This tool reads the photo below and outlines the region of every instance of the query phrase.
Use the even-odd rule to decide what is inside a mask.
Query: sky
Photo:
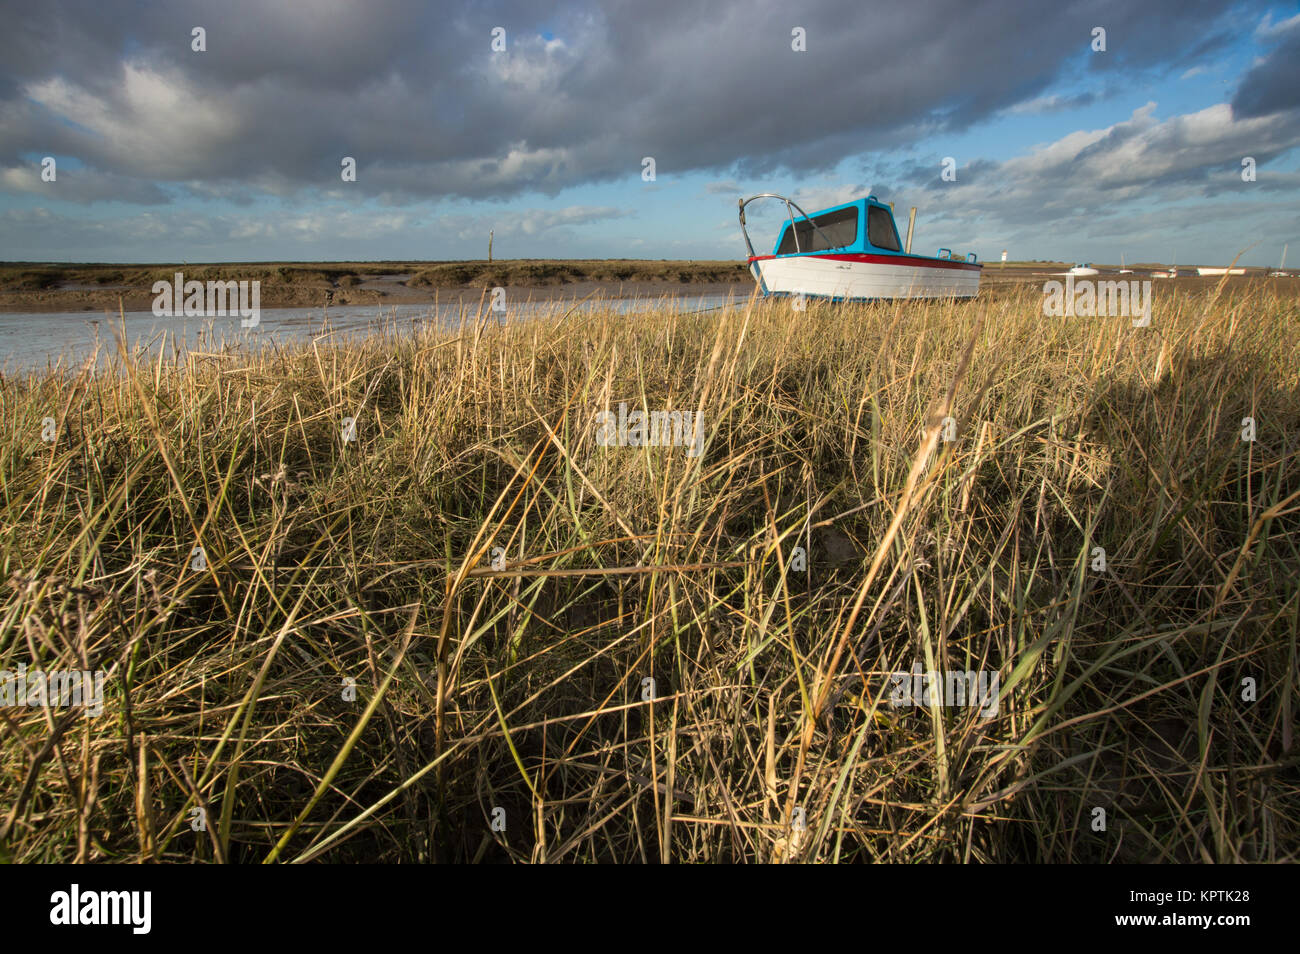
[[[895,206],[902,232],[909,206],[919,208],[914,250],[932,255],[940,245],[996,261],[1005,248],[1011,260],[1216,264],[1276,265],[1285,242],[1300,260],[1300,3],[1128,0],[1124,2],[796,0],[610,0],[549,5],[521,0],[451,4],[393,0],[89,0],[44,0],[8,10],[0,40],[0,261],[158,262],[453,260],[485,258],[490,230],[496,258],[741,259],[736,199],[763,191],[789,195],[809,212],[870,193]],[[771,251],[782,211],[771,204],[749,222],[757,251]]]

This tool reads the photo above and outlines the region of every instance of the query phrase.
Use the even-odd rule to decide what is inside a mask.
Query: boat
[[[1090,264],[1076,264],[1062,274],[1078,277],[1083,276],[1094,276],[1099,274],[1099,271]]]
[[[872,195],[808,214],[791,199],[774,193],[763,193],[739,201],[739,219],[749,255],[748,265],[764,297],[800,296],[840,301],[915,298],[968,298],[977,296],[982,266],[973,252],[963,258],[942,247],[933,257],[910,253],[910,229],[907,249],[900,240],[891,208]],[[770,255],[757,255],[747,230],[746,206],[760,199],[775,199],[786,205],[787,217]]]
[[[1287,253],[1288,245],[1284,244],[1281,260],[1278,268],[1279,269],[1270,273],[1270,277],[1289,277],[1289,274],[1285,270],[1285,261]]]
[[[1216,276],[1233,275],[1235,276],[1244,275],[1246,271],[1244,267],[1233,268],[1225,267],[1197,267],[1197,273],[1201,276]]]
[[[1154,271],[1150,274],[1152,278],[1163,278],[1174,279],[1178,278],[1178,269],[1176,263],[1176,254],[1173,258],[1174,264],[1166,271]]]

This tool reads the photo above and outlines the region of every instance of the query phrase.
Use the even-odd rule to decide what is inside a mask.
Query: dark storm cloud
[[[797,8],[785,2],[666,0],[569,6],[559,13],[508,0],[453,10],[411,0],[256,2],[51,2],[33,4],[0,40],[0,167],[13,171],[35,155],[75,156],[95,173],[236,196],[338,188],[341,157],[357,157],[359,191],[391,201],[432,196],[500,197],[622,178],[639,185],[643,156],[655,157],[659,176],[710,169],[752,176],[783,167],[802,172],[828,169],[847,156],[908,144],[940,131],[962,129],[1001,110],[1035,99],[1089,48],[1093,26],[1107,29],[1107,52],[1086,57],[1088,73],[1134,76],[1211,53],[1226,41],[1232,6],[1220,0],[1117,0],[1050,10],[1035,0],[948,0],[884,6],[837,0]],[[507,53],[491,52],[491,29],[506,29]],[[191,51],[191,29],[206,29],[207,53]],[[806,30],[807,53],[791,51],[793,27]],[[1250,88],[1273,90],[1271,73]],[[1259,92],[1265,104],[1285,94]],[[123,190],[146,202],[149,192]]]
[[[1263,62],[1249,71],[1243,79],[1232,103],[1234,112],[1245,117],[1261,116],[1300,108],[1300,16],[1293,18],[1276,31],[1277,45]]]

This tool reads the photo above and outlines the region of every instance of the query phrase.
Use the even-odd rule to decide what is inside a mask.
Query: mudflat
[[[500,261],[321,263],[248,263],[125,265],[101,264],[11,263],[0,265],[0,312],[97,311],[105,309],[148,310],[155,297],[154,282],[172,282],[179,271],[186,281],[260,281],[261,307],[309,307],[328,303],[357,305],[434,303],[478,299],[486,289],[503,286],[539,301],[602,294],[608,297],[660,297],[671,294],[711,295],[732,293],[743,297],[753,290],[753,282],[743,262],[731,261],[533,260]]]

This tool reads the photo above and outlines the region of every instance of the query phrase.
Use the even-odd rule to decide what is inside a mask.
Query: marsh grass
[[[1246,283],[1206,294],[1157,296],[1152,328],[1108,318],[1044,319],[1036,289],[1013,289],[975,301],[829,306],[750,303],[700,314],[665,305],[636,316],[563,307],[522,323],[479,320],[358,341],[156,358],[120,357],[105,371],[0,378],[3,569],[0,664],[109,670],[103,716],[40,707],[0,709],[0,850],[8,861],[1295,861],[1300,827],[1300,762],[1294,740],[1300,612],[1300,307],[1270,284]],[[625,401],[630,408],[698,410],[707,430],[706,450],[596,446],[594,416]],[[891,707],[889,673],[923,669],[998,671],[1002,694],[995,718],[963,707]],[[54,442],[40,440],[45,416],[59,422]],[[1258,422],[1255,442],[1239,437],[1245,416]],[[807,570],[791,567],[796,545],[807,550]]]
[[[190,264],[135,266],[94,264],[0,263],[0,291],[28,291],[52,288],[64,283],[83,285],[130,285],[147,292],[155,281],[172,282],[178,270],[189,280],[257,280],[269,285],[320,285],[355,286],[365,274],[411,274],[409,284],[416,287],[455,287],[467,284],[517,286],[557,285],[581,282],[658,282],[691,283],[749,282],[751,276],[745,264],[734,261],[683,260],[655,260],[510,259],[497,261],[407,262]]]

